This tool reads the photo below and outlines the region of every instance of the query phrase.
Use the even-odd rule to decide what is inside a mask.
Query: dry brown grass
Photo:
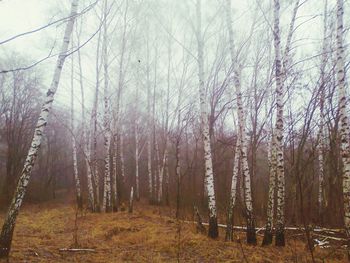
[[[96,252],[59,252],[60,248],[72,247],[73,239],[75,215],[75,207],[71,204],[52,203],[39,205],[28,205],[23,208],[19,217],[15,232],[10,258],[10,262],[178,262],[211,262],[244,262],[244,254],[248,262],[312,262],[309,255],[304,242],[287,238],[287,244],[285,248],[249,246],[244,243],[244,233],[240,234],[242,248],[239,242],[223,242],[224,233],[222,229],[218,240],[212,240],[196,232],[193,224],[177,221],[171,217],[169,209],[160,208],[141,203],[136,203],[133,214],[122,212],[106,214],[93,214],[85,212],[80,213],[78,219],[78,241],[81,248],[94,248]],[[315,253],[318,262],[346,262],[344,250],[337,250],[316,248]]]

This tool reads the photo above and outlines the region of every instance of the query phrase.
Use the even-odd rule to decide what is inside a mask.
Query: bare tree
[[[72,147],[73,153],[72,151],[73,159],[73,166],[75,185],[76,195],[77,205],[79,209],[83,209],[83,203],[81,191],[80,181],[78,169],[77,152],[77,148],[75,134],[74,113],[74,55],[72,55],[71,58],[71,122],[72,142]]]
[[[103,123],[104,129],[104,137],[105,157],[104,161],[105,165],[104,176],[103,204],[102,210],[105,212],[111,212],[112,207],[111,206],[111,186],[110,163],[110,150],[111,138],[110,115],[110,107],[109,103],[110,97],[108,83],[109,85],[108,64],[108,60],[107,47],[108,43],[107,34],[108,36],[107,27],[107,18],[106,20],[107,12],[107,0],[104,0],[104,17],[103,28],[104,32],[103,33],[103,48],[102,46],[104,69],[104,119]]]
[[[208,233],[209,237],[213,238],[217,238],[219,233],[218,234],[217,215],[214,182],[212,159],[210,140],[209,128],[207,108],[207,99],[205,86],[204,81],[204,68],[203,47],[204,43],[202,30],[201,5],[201,0],[196,0],[197,24],[196,32],[198,55],[197,59],[198,63],[199,90],[200,108],[200,116],[202,137],[204,149],[205,175],[205,183],[206,191],[208,196],[209,218],[209,228]]]
[[[23,200],[30,177],[31,172],[35,162],[41,143],[44,130],[46,126],[49,114],[59,82],[62,70],[69,44],[77,12],[78,0],[73,0],[71,6],[71,15],[69,21],[67,22],[62,45],[57,61],[51,85],[46,95],[46,98],[41,110],[35,130],[32,142],[28,152],[22,172],[18,182],[17,188],[5,219],[2,229],[0,239],[0,259],[8,256],[10,251],[13,233],[17,216]]]
[[[346,232],[348,249],[348,257],[350,260],[350,149],[349,134],[350,130],[348,121],[347,104],[347,100],[345,90],[345,68],[344,57],[343,34],[343,30],[344,26],[343,22],[344,8],[344,0],[337,0],[337,31],[336,38],[337,42],[336,51],[337,56],[336,67],[336,72],[338,88],[339,110],[340,125],[341,147],[341,154],[343,165],[343,184],[344,220]]]

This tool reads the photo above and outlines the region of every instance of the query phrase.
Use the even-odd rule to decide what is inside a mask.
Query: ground
[[[220,229],[220,237],[216,240],[212,240],[196,231],[195,225],[187,221],[178,221],[172,217],[173,212],[169,209],[149,205],[143,202],[135,204],[134,211],[131,215],[127,211],[105,214],[93,214],[86,211],[80,212],[76,221],[76,210],[73,203],[53,202],[35,205],[25,205],[20,213],[15,231],[9,262],[147,262],[311,262],[311,258],[303,241],[287,236],[287,246],[283,248],[254,246],[245,245],[244,233],[239,233],[240,241],[230,242],[224,242],[224,229]],[[316,248],[315,252],[316,262],[347,262],[344,250],[331,248],[326,249]],[[76,247],[95,249],[94,252],[60,252],[58,249]],[[77,237],[78,245],[74,245],[75,236]],[[258,240],[260,244],[262,238],[259,234]],[[0,214],[0,224],[4,214]]]

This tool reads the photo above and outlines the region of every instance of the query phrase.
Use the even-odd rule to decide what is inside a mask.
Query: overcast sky
[[[68,15],[69,9],[70,1],[50,0],[2,0],[0,3],[0,41],[4,40],[14,35],[31,30],[46,24],[47,22]],[[303,24],[297,30],[295,38],[302,40],[297,44],[302,44],[303,48],[298,50],[300,57],[307,53],[312,53],[319,52],[318,48],[321,46],[322,28],[323,1],[319,0],[308,0],[306,4],[299,10],[297,24]],[[60,44],[62,33],[62,25],[58,27],[54,26],[42,31],[15,40],[0,46],[0,55],[8,55],[13,52],[17,52],[35,61],[44,57],[47,55],[56,38],[58,47]],[[257,0],[242,1],[240,0],[232,0],[232,5],[234,12],[234,26],[236,34],[242,34],[246,33],[251,22],[251,16],[247,12],[251,6],[256,6]],[[65,104],[69,99],[69,83],[64,77],[57,94],[56,103]],[[44,62],[40,66],[44,73],[45,85],[49,85],[51,76],[56,58]],[[282,9],[281,20],[285,27],[282,32],[286,32],[286,27],[290,20],[292,5],[287,8]],[[203,0],[204,16],[212,12],[211,8],[206,8],[209,4],[212,6],[218,5],[223,1]],[[345,16],[346,26],[348,26],[349,16],[349,6],[347,3]],[[87,23],[85,27],[93,31],[97,27],[92,23]],[[80,10],[82,5],[87,6],[90,1],[80,1]],[[329,0],[329,6],[335,6],[335,0]],[[66,67],[69,67],[70,59],[66,61]],[[88,45],[83,52],[89,49]],[[93,83],[93,77],[89,80]],[[306,24],[302,22],[309,20]],[[88,62],[85,67],[89,67]],[[89,89],[89,84],[87,84],[87,89]],[[258,13],[262,16],[261,12]]]

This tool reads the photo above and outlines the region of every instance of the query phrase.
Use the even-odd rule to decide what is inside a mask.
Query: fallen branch
[[[96,252],[95,249],[83,248],[62,248],[58,250],[61,252]]]
[[[343,229],[339,229],[321,228],[315,228],[314,227],[313,232],[322,232],[331,234],[335,234],[344,233],[344,231]],[[285,227],[285,230],[294,231],[305,231],[304,227]],[[245,226],[233,226],[233,229],[236,230],[241,230],[243,231],[247,229]],[[256,233],[261,232],[259,231],[265,230],[265,227],[261,227],[256,230]],[[218,227],[225,228],[228,226],[225,224],[218,224]],[[186,223],[195,223],[197,222],[191,221],[183,221]],[[209,224],[205,222],[202,222],[203,225],[208,226]]]
[[[347,241],[347,239],[338,237],[327,236],[325,235],[314,233],[315,236],[317,236],[330,239],[338,241]]]

